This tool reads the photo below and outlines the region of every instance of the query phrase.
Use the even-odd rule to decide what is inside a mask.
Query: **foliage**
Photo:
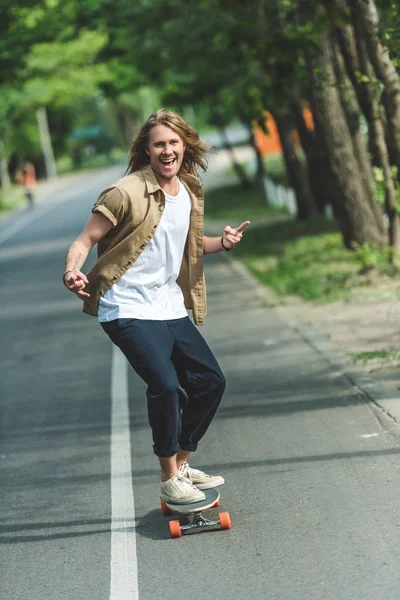
[[[384,204],[385,202],[385,196],[386,184],[383,169],[379,167],[374,166],[373,169],[374,177],[376,185],[376,199],[379,203]],[[392,173],[398,201],[397,210],[400,214],[400,181],[398,178],[398,170],[396,166],[392,166],[391,169]]]
[[[285,214],[284,211],[268,206],[265,201],[263,193],[260,189],[255,188],[250,191],[244,191],[242,187],[238,185],[231,185],[208,190],[205,194],[205,215],[206,219],[215,220],[225,220],[239,224],[238,221],[249,220],[274,216],[278,214]]]
[[[363,268],[366,264],[373,265],[378,276],[392,276],[398,273],[396,266],[390,265],[388,260],[390,248],[372,248],[367,245],[352,251],[345,248],[333,222],[322,217],[318,217],[308,221],[300,222],[291,220],[254,225],[235,250],[235,254],[262,283],[270,287],[281,296],[283,302],[287,296],[297,296],[307,301],[328,302],[341,299],[345,300],[350,298],[354,287],[368,285],[368,278]],[[242,190],[243,203],[245,198]]]
[[[360,363],[365,364],[371,361],[400,361],[400,348],[392,348],[389,350],[379,350],[353,353],[350,355],[353,360]]]
[[[372,248],[368,243],[364,243],[360,245],[355,245],[356,258],[360,268],[360,273],[366,273],[372,269],[376,267],[378,259],[376,250]]]

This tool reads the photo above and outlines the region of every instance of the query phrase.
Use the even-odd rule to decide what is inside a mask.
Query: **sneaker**
[[[225,482],[224,478],[218,475],[214,476],[206,474],[200,470],[191,468],[188,463],[185,463],[180,466],[178,473],[181,477],[184,477],[188,479],[199,489],[208,489],[217,487],[224,484]]]
[[[205,499],[205,494],[195,487],[191,481],[178,473],[166,481],[161,482],[160,495],[161,500],[177,504],[182,504],[199,502]]]

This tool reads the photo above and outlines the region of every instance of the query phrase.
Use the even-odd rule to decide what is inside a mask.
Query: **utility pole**
[[[11,183],[8,170],[8,166],[6,157],[5,152],[4,143],[0,138],[0,172],[2,191],[3,195],[3,199],[6,199],[11,193]]]
[[[37,110],[36,114],[39,128],[40,136],[40,140],[45,163],[46,173],[47,178],[56,178],[57,174],[55,160],[48,123],[46,107],[42,107]]]

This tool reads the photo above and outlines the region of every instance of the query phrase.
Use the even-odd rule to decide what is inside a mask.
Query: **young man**
[[[29,208],[33,209],[35,197],[34,199],[36,184],[36,172],[33,163],[29,161],[25,161],[21,172],[17,174],[17,181],[22,185],[28,204]]]
[[[222,237],[203,237],[203,193],[197,175],[197,168],[206,169],[207,146],[200,141],[198,134],[177,114],[162,108],[148,118],[131,147],[128,174],[102,193],[93,208],[91,217],[80,235],[68,251],[63,281],[68,289],[84,300],[84,312],[97,316],[104,330],[125,355],[133,368],[147,385],[148,415],[154,442],[153,448],[161,467],[161,499],[177,503],[197,502],[205,498],[202,489],[223,485],[224,479],[220,476],[211,476],[189,466],[188,457],[205,433],[217,410],[225,387],[225,379],[210,349],[188,316],[186,308],[192,309],[195,324],[202,324],[206,313],[203,254],[232,249],[240,240],[249,220],[237,228],[225,227]],[[81,271],[90,249],[98,243],[98,260],[86,277]]]

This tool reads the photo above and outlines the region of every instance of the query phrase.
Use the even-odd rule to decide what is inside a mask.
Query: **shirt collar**
[[[149,164],[141,169],[146,183],[147,189],[150,194],[155,192],[161,189],[153,170]],[[187,183],[191,187],[202,187],[199,179],[193,175],[187,173],[183,174],[178,174],[180,180],[182,180]]]
[[[146,183],[147,189],[150,194],[155,192],[161,189],[161,188],[150,165],[148,165],[144,167],[143,166],[142,170],[144,178]]]

